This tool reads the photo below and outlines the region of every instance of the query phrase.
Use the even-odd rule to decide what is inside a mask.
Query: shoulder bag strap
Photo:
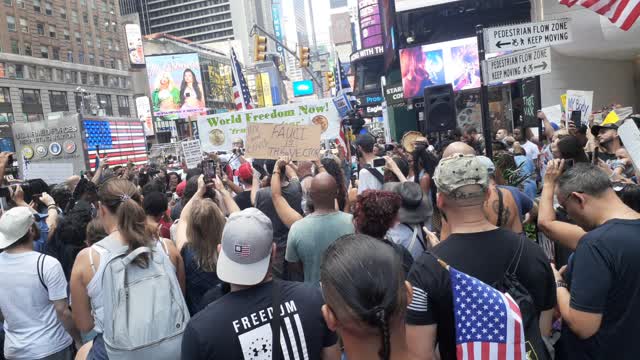
[[[384,176],[376,168],[370,167],[368,167],[364,168],[382,184],[384,184]]]
[[[504,204],[503,195],[500,189],[496,187],[496,192],[497,190],[499,204],[498,209],[498,217],[496,226],[500,228],[503,224],[503,221],[502,216],[504,209]]]
[[[520,234],[518,247],[514,254],[510,263],[505,273],[505,275],[515,275],[517,271],[522,254],[523,253],[524,243],[526,236],[525,234]]]
[[[272,301],[273,315],[271,323],[272,333],[272,360],[280,360],[281,358],[280,333],[280,328],[281,316],[280,312],[281,296],[281,285],[278,280],[274,279],[272,281]]]
[[[417,235],[419,230],[419,226],[414,225],[412,229],[413,229],[413,232],[411,240],[409,246],[409,251],[411,251],[411,248],[412,250],[415,243],[415,242],[418,237]],[[424,250],[424,245],[422,245],[423,247]]]
[[[44,281],[43,274],[44,276],[44,260],[46,256],[45,254],[40,254],[37,260],[37,272],[39,280],[42,285],[46,291],[48,291],[48,287],[46,285]]]

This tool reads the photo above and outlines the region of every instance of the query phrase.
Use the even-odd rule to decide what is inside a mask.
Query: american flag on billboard
[[[518,306],[508,294],[504,294],[479,280],[449,267],[454,303],[454,314],[456,334],[457,360],[523,360],[527,358],[525,348],[524,333],[521,314]]]
[[[616,26],[625,31],[629,30],[640,16],[640,0],[559,0],[561,4],[572,7],[576,4],[589,9],[601,15],[606,17]]]
[[[238,62],[236,54],[233,48],[231,50],[232,78],[234,101],[236,106],[236,110],[253,109],[252,103],[252,99],[239,62]]]
[[[336,77],[338,80],[336,83],[336,87],[337,91],[341,91],[341,90],[345,93],[352,93],[353,91],[347,77],[339,57],[337,57],[337,63],[338,73]]]
[[[130,161],[137,165],[145,164],[148,159],[146,148],[146,140],[142,123],[136,121],[132,122],[124,121],[107,121],[85,120],[83,123],[83,127],[86,134],[86,142],[90,165],[90,168],[94,169],[99,162],[97,158],[96,145],[98,145],[100,157],[108,156],[110,166],[125,165]]]

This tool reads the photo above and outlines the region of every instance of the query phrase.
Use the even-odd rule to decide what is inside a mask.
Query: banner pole
[[[491,159],[493,159],[492,155],[492,132],[489,113],[488,96],[488,87],[486,83],[486,78],[484,73],[485,49],[483,27],[482,25],[476,25],[476,32],[478,47],[479,60],[481,69],[480,73],[481,79],[481,83],[480,100],[482,112],[482,119],[483,135],[485,143],[485,155]]]

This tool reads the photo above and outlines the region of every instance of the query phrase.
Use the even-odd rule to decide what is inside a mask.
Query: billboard
[[[293,84],[293,91],[294,97],[312,95],[314,92],[313,80],[303,80],[301,81],[294,81]]]
[[[144,127],[144,131],[146,136],[150,136],[154,135],[154,130],[152,118],[150,102],[148,96],[135,97],[136,109],[140,121]]]
[[[274,32],[277,40],[281,43],[284,43],[284,37],[280,15],[282,13],[280,0],[273,0],[272,5],[272,15],[274,28]],[[284,50],[282,46],[276,43],[276,51],[281,54],[281,56],[284,60],[285,54]]]
[[[358,6],[359,22],[362,47],[364,49],[383,45],[382,24],[380,11],[380,7],[377,0],[358,0]]]
[[[390,68],[396,56],[396,44],[395,37],[396,33],[395,14],[395,0],[381,0],[382,22],[382,27],[384,43],[383,45],[384,51],[384,66],[385,72]]]
[[[152,103],[153,114],[157,117],[165,117],[165,119],[174,119],[206,114],[205,101],[205,94],[203,88],[198,55],[194,53],[186,53],[184,54],[175,54],[151,56],[146,57],[147,71]]]
[[[145,58],[143,48],[142,38],[140,26],[137,24],[125,24],[125,33],[129,58],[131,65],[145,65]]]
[[[423,88],[430,86],[451,83],[455,91],[477,88],[481,86],[479,61],[476,37],[408,48],[400,50],[400,64],[405,98],[423,97]]]

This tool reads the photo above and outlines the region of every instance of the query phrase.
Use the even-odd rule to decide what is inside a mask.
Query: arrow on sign
[[[544,70],[546,69],[548,65],[546,61],[542,61],[544,62],[540,65],[534,66],[535,69],[540,69]]]
[[[501,49],[503,47],[511,44],[511,42],[504,42],[504,43],[500,41],[499,40],[496,44],[496,47]]]

